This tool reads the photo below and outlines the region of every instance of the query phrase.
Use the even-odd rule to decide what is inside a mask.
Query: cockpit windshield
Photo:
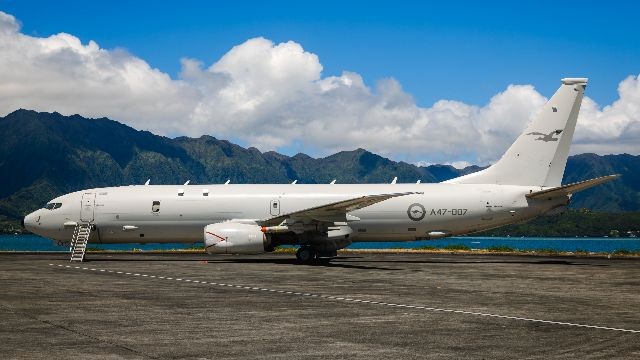
[[[45,205],[44,208],[48,210],[54,210],[60,208],[62,205],[62,203],[49,203]]]

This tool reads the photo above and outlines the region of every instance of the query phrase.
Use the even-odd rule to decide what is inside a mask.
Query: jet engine
[[[259,254],[265,252],[265,247],[268,246],[268,241],[266,236],[258,225],[230,222],[225,222],[207,225],[204,229],[204,242],[206,252],[210,254]]]

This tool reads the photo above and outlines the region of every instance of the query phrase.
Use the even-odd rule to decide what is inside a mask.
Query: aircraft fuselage
[[[349,213],[348,225],[353,231],[349,236],[350,242],[367,241],[407,241],[470,233],[530,219],[556,207],[566,205],[567,199],[555,199],[541,202],[528,199],[524,195],[541,188],[509,185],[433,184],[369,184],[347,185],[329,184],[230,185],[143,185],[92,189],[71,193],[52,200],[50,204],[61,204],[58,208],[37,210],[25,218],[27,228],[37,234],[63,242],[69,242],[77,222],[90,222],[96,226],[90,241],[96,243],[132,243],[203,242],[203,228],[209,224],[233,220],[259,220],[328,203],[376,193],[415,192],[421,193],[394,198]]]

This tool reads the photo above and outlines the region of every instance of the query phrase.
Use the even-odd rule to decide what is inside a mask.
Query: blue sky
[[[636,25],[640,7],[633,2],[480,2],[334,1],[312,2],[287,1],[253,2],[193,1],[174,2],[130,1],[111,2],[0,0],[0,117],[18,108],[115,119],[135,128],[173,137],[211,135],[263,151],[276,150],[291,156],[299,151],[318,157],[361,147],[393,159],[417,163],[487,164],[498,158],[558,87],[562,77],[588,77],[590,81],[577,126],[571,153],[640,154],[640,27]]]
[[[599,103],[608,104],[617,97],[616,88],[620,80],[631,74],[637,74],[640,61],[640,26],[636,26],[640,7],[637,2],[596,1],[566,2],[551,1],[517,2],[479,2],[451,1],[435,3],[421,2],[328,1],[316,2],[284,1],[255,2],[203,1],[168,2],[150,1],[111,1],[107,2],[2,0],[1,9],[17,17],[23,24],[23,33],[45,37],[62,31],[76,35],[84,42],[92,39],[105,48],[122,47],[175,77],[180,69],[179,59],[185,57],[196,58],[208,63],[215,61],[232,47],[259,35],[277,42],[292,40],[319,56],[324,67],[323,75],[337,75],[344,70],[359,72],[368,83],[386,77],[395,77],[420,105],[427,106],[440,99],[454,99],[473,104],[482,104],[509,84],[533,84],[542,94],[550,94],[556,89],[559,78],[567,76],[587,76],[592,80],[589,95]]]

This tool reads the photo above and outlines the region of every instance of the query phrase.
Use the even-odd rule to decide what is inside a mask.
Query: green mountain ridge
[[[254,148],[244,148],[231,142],[206,135],[196,138],[180,137],[173,139],[138,130],[106,118],[88,119],[78,115],[69,116],[21,109],[0,118],[0,217],[18,218],[40,206],[55,196],[85,188],[140,184],[150,178],[153,184],[181,184],[188,180],[192,183],[222,183],[229,179],[234,183],[289,183],[296,179],[300,183],[328,183],[334,179],[341,183],[387,183],[397,176],[399,182],[438,182],[482,169],[476,166],[459,169],[446,165],[417,166],[403,162],[396,162],[363,149],[344,151],[322,158],[313,158],[305,154],[287,156],[272,151],[263,153]],[[640,157],[626,154],[601,156],[593,154],[581,154],[569,158],[563,184],[615,173],[623,174],[622,178],[578,194],[572,200],[572,207],[613,212],[640,210],[640,168]]]

